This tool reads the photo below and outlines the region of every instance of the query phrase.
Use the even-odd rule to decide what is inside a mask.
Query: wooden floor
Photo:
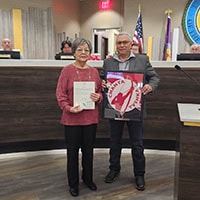
[[[136,191],[134,184],[134,178],[132,172],[132,163],[130,155],[130,149],[123,149],[121,162],[122,168],[121,173],[116,182],[109,184],[104,183],[103,179],[108,171],[108,149],[95,149],[94,168],[94,180],[97,185],[98,189],[96,192],[90,191],[81,181],[80,186],[80,193],[79,197],[72,197],[68,192],[68,187],[66,179],[66,150],[41,151],[6,154],[0,154],[0,199],[3,200],[68,200],[72,199],[83,200],[173,200],[174,186],[174,182],[175,152],[171,151],[145,150],[146,160],[147,165],[146,168],[146,191]]]

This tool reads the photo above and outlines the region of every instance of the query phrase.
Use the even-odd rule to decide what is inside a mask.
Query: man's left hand
[[[152,88],[149,84],[145,84],[143,88],[142,89],[143,94],[145,95],[151,92],[152,92]]]

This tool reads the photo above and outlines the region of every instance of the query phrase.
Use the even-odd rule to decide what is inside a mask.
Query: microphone
[[[180,71],[184,73],[189,79],[195,83],[195,85],[199,86],[200,88],[200,84],[187,73],[185,73],[187,72],[183,70],[179,65],[175,65],[175,69]]]

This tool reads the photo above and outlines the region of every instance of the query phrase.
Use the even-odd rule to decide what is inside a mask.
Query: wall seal
[[[200,44],[200,0],[189,0],[185,8],[182,20],[182,26],[184,34],[186,38],[190,45],[194,43]]]

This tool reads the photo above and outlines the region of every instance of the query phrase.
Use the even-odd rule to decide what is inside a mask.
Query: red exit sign
[[[99,7],[100,10],[107,10],[111,9],[112,5],[112,4],[111,0],[100,0]]]

